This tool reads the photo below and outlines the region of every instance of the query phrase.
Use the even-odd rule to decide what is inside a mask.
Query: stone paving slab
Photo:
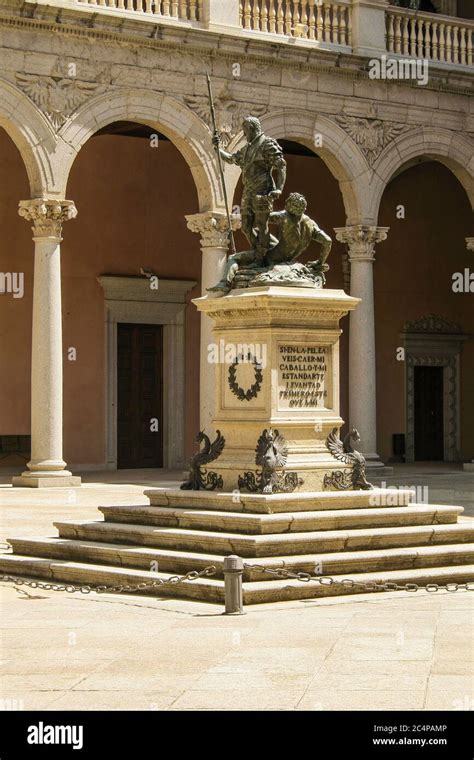
[[[1,618],[0,626],[2,686],[1,700],[21,700],[25,709],[42,710],[102,709],[183,710],[209,709],[268,710],[467,709],[473,699],[472,624],[474,605],[467,593],[408,594],[402,593],[376,598],[365,594],[357,601],[338,599],[270,605],[249,609],[245,615],[225,617],[213,605],[175,600],[164,601],[107,595],[97,598],[38,591],[30,598],[22,597],[14,587],[0,584]],[[34,618],[34,628],[10,626]],[[439,621],[442,615],[449,617],[445,637]],[[373,630],[366,630],[369,619]]]

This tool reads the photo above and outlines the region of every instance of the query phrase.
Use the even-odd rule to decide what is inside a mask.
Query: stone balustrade
[[[386,29],[387,51],[391,53],[406,55],[411,57],[422,58],[443,63],[471,66],[473,61],[473,42],[474,22],[469,20],[429,13],[422,13],[400,8],[391,7],[386,13]]]
[[[118,11],[130,11],[167,19],[173,19],[183,21],[201,21],[203,13],[203,0],[96,0],[76,0],[83,5],[92,6],[112,9]]]
[[[240,23],[243,29],[270,33],[336,45],[351,45],[351,5],[347,2],[317,2],[306,0],[240,0]]]
[[[308,46],[316,44],[326,49],[344,50],[359,55],[374,57],[386,53],[424,59],[450,66],[472,66],[474,21],[450,16],[415,11],[387,5],[385,0],[338,0],[334,3],[327,0],[38,0],[38,4],[51,4],[60,6],[89,8],[114,14],[135,14],[143,19],[158,20],[178,25],[186,24],[216,31],[270,39],[279,37]]]

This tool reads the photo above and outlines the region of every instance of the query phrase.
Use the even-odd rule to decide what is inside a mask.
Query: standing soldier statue
[[[286,180],[286,164],[281,147],[276,141],[264,134],[259,120],[255,117],[249,116],[243,120],[243,131],[248,144],[236,153],[229,153],[220,148],[218,132],[214,132],[213,143],[225,162],[238,165],[242,170],[243,191],[241,205],[242,230],[257,255],[257,259],[262,263],[268,248],[270,237],[268,226],[268,218],[273,209],[273,201],[281,196]]]
[[[322,287],[325,281],[324,273],[330,268],[325,264],[331,248],[331,240],[305,212],[307,204],[305,198],[297,193],[291,193],[287,198],[284,211],[273,211],[273,202],[281,196],[286,180],[286,163],[281,146],[274,139],[264,135],[259,119],[249,116],[243,120],[243,132],[248,144],[233,154],[220,148],[219,135],[215,127],[213,141],[217,154],[224,194],[225,186],[222,168],[222,161],[241,167],[243,188],[241,207],[242,229],[251,246],[250,250],[235,252],[229,220],[229,235],[233,251],[227,260],[221,280],[208,291],[226,295],[233,287],[251,287],[263,284],[290,285],[305,287]],[[322,246],[321,258],[305,265],[294,262],[314,240]],[[278,238],[270,233],[270,224],[278,228]],[[211,107],[213,107],[210,83],[208,79]],[[226,193],[225,195],[227,213],[230,220]]]

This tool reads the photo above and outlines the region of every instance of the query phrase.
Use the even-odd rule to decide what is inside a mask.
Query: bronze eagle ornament
[[[338,428],[333,428],[326,441],[326,446],[334,458],[351,467],[351,471],[337,471],[325,475],[324,480],[324,486],[327,487],[333,486],[339,490],[369,490],[375,487],[366,480],[366,461],[364,456],[358,451],[354,449],[353,442],[360,442],[360,435],[356,429],[352,428],[349,433],[345,436],[343,441],[340,440],[338,433]]]
[[[245,488],[252,492],[270,493],[291,492],[304,483],[295,472],[282,472],[281,469],[286,465],[288,457],[288,445],[284,437],[280,435],[278,430],[270,428],[264,430],[257,442],[255,462],[262,470],[256,473],[246,472],[243,476],[239,476],[238,483],[239,488]]]
[[[217,459],[221,454],[225,445],[225,439],[221,434],[217,429],[215,440],[211,443],[210,437],[200,430],[196,438],[196,442],[203,445],[196,454],[194,454],[189,463],[189,473],[188,480],[181,484],[181,490],[214,490],[223,488],[223,481],[221,476],[214,472],[203,469],[204,466]]]

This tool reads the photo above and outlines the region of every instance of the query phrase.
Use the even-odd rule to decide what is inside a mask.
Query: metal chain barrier
[[[403,591],[416,592],[419,590],[424,590],[430,593],[434,593],[440,590],[444,590],[449,592],[466,591],[474,591],[474,582],[460,583],[455,582],[444,584],[431,583],[423,585],[419,585],[415,583],[400,584],[393,582],[380,583],[375,581],[367,582],[359,581],[352,579],[344,579],[340,580],[327,576],[317,576],[304,572],[293,572],[284,568],[268,568],[262,565],[248,564],[244,563],[244,568],[254,570],[284,579],[293,579],[302,582],[314,581],[323,586],[341,586],[347,588],[353,588],[357,587],[367,591]]]
[[[138,591],[142,591],[147,588],[157,588],[165,586],[177,585],[188,581],[192,581],[204,576],[213,576],[216,572],[216,566],[209,566],[200,571],[191,571],[182,576],[172,576],[167,579],[159,579],[147,582],[138,583],[133,585],[125,584],[111,586],[101,585],[96,586],[88,585],[77,585],[71,584],[61,585],[28,580],[19,577],[7,575],[0,575],[0,581],[12,583],[19,586],[23,585],[30,588],[47,590],[48,591],[64,591],[70,593],[79,592],[85,594],[93,592],[98,594],[107,593],[134,593]]]

